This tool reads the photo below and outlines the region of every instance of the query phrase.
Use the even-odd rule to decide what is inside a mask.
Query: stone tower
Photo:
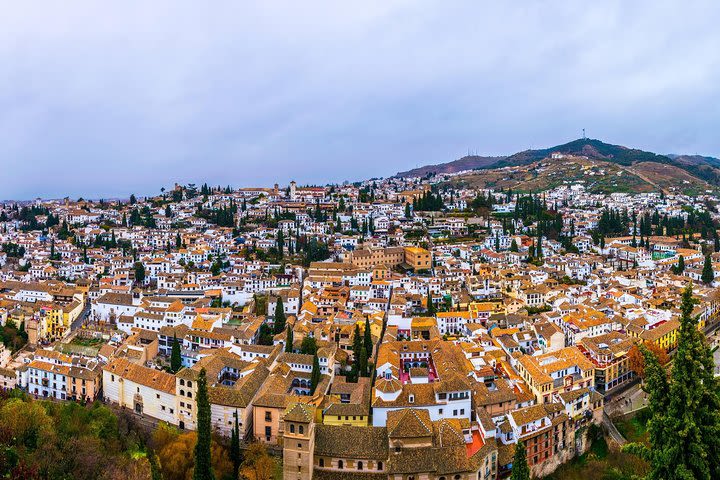
[[[299,403],[294,403],[287,408],[284,415],[283,452],[283,480],[311,480],[313,475],[315,432],[315,406]]]

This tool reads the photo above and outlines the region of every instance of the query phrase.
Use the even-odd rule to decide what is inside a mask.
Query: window
[[[410,394],[408,398],[409,403],[414,403],[414,395],[412,394]]]
[[[188,387],[192,387],[192,381],[188,381],[187,384]]]
[[[324,460],[325,459],[321,458],[319,460],[319,467],[323,467],[325,466],[324,464]]]
[[[379,470],[383,470],[383,462],[381,461],[380,460],[377,464],[377,469]]]
[[[359,470],[363,470],[363,462],[361,461],[360,460],[357,464],[358,471]]]
[[[301,424],[299,427],[299,434],[304,434],[304,428]]]
[[[271,421],[272,417],[271,413],[270,411],[266,411],[265,414],[265,421]]]
[[[295,433],[295,426],[294,424],[290,424],[290,433]]]
[[[179,381],[181,386],[184,386],[185,384],[185,383],[184,379],[180,379],[180,381]]]
[[[344,464],[343,460],[339,460],[338,463],[338,469],[342,469],[344,468]]]

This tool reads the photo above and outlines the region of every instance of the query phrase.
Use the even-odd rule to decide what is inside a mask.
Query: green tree
[[[237,409],[234,414],[234,426],[231,435],[231,441],[229,454],[233,465],[233,480],[237,480],[238,478],[240,467],[243,461],[243,455],[240,446],[240,440],[239,419],[238,421],[239,414]]]
[[[368,356],[367,351],[364,345],[361,348],[359,360],[358,365],[358,370],[359,376],[366,377],[368,376]]]
[[[370,325],[369,318],[366,318],[366,321],[364,330],[363,339],[364,347],[369,358],[371,358],[373,354],[373,345]]]
[[[524,442],[519,441],[516,445],[515,451],[512,464],[511,480],[530,480],[530,470],[527,462],[526,453],[526,448]]]
[[[214,480],[214,476],[211,461],[211,416],[210,405],[208,397],[206,372],[204,368],[200,371],[197,382],[196,406],[197,410],[197,441],[195,447],[195,458],[193,476],[193,480]]]
[[[714,274],[712,264],[712,260],[710,255],[707,255],[705,258],[701,278],[702,282],[708,285],[712,283],[714,279]]]
[[[314,393],[317,386],[320,380],[320,370],[319,359],[316,353],[313,357],[313,364],[311,376],[311,393],[315,394]]]
[[[300,352],[303,354],[313,355],[317,353],[318,348],[316,338],[309,336],[305,336],[302,341],[300,349]]]
[[[286,328],[286,338],[284,351],[290,353],[293,351],[293,332],[292,328],[288,325]]]
[[[708,480],[720,477],[720,398],[718,394],[719,382],[715,379],[713,354],[703,335],[698,329],[697,316],[692,315],[695,303],[692,294],[692,285],[688,285],[682,294],[680,326],[677,351],[674,357],[669,380],[656,357],[645,349],[643,353],[646,360],[646,390],[649,394],[649,406],[651,417],[648,423],[650,447],[640,444],[630,444],[624,447],[628,451],[636,454],[649,461],[651,470],[648,477],[652,480],[684,480],[695,479]]]
[[[138,261],[139,262],[135,262],[134,267],[135,279],[138,283],[142,283],[144,281],[146,273],[145,270],[143,263]]]
[[[427,303],[427,315],[430,316],[435,316],[437,310],[432,300],[432,295],[429,289],[428,288]]]
[[[173,342],[171,352],[171,369],[173,373],[177,373],[182,367],[181,349],[178,341],[174,333],[173,338]]]
[[[274,317],[274,333],[277,334],[281,333],[285,330],[286,324],[286,317],[283,304],[282,297],[278,296],[275,308]]]
[[[519,250],[518,245],[515,239],[513,237],[513,239],[510,246],[510,251],[513,252],[518,252]]]
[[[684,271],[685,267],[684,256],[680,255],[676,266],[673,271],[677,274],[682,274]]]

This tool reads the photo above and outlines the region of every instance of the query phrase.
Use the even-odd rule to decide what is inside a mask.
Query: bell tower
[[[313,474],[315,431],[315,423],[314,419],[316,406],[299,403],[294,403],[287,408],[284,415],[283,452],[283,479],[298,480],[312,480]]]

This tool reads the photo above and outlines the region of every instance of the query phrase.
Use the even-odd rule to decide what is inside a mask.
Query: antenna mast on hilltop
[[[583,128],[582,131],[582,139],[585,140],[586,138],[585,132],[585,128]]]

